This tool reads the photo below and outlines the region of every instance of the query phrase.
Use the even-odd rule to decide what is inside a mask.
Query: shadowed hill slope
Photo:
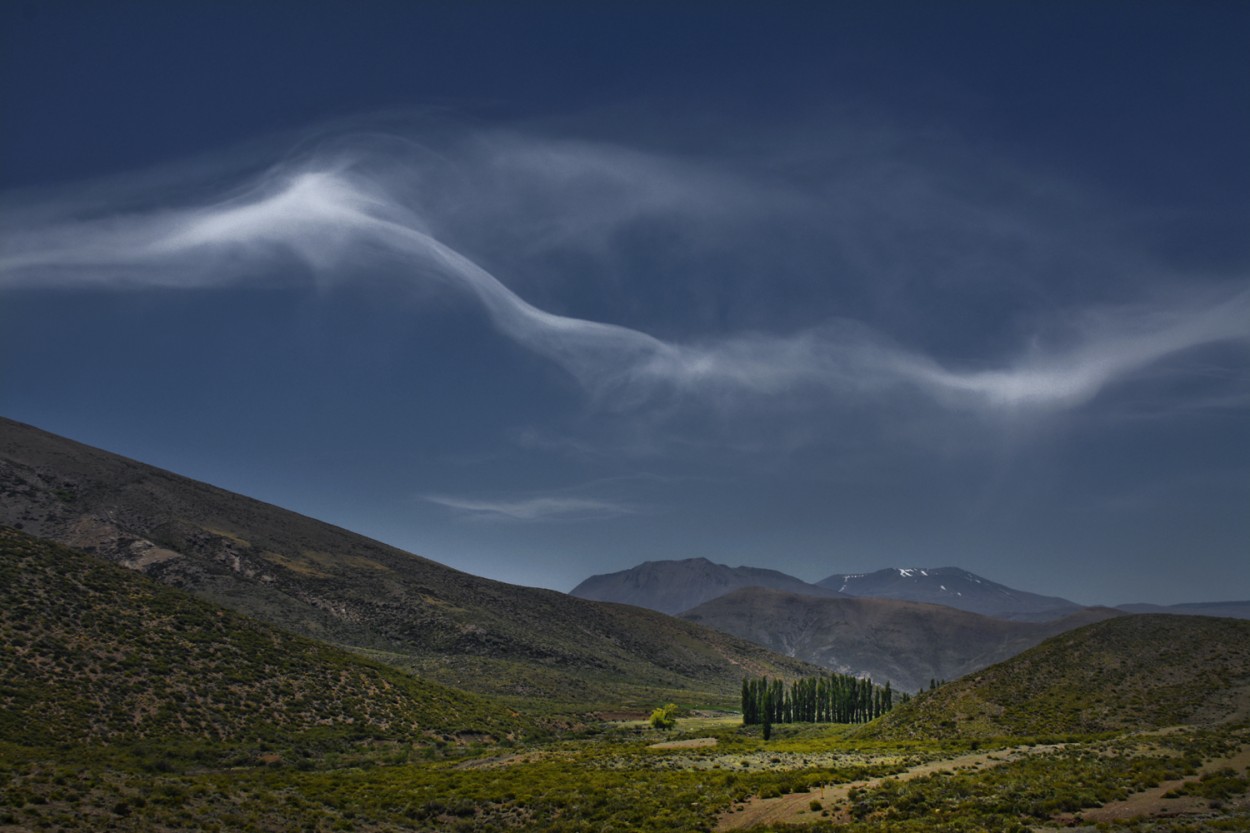
[[[745,641],[643,609],[578,600],[558,592],[518,587],[469,575],[325,523],[0,418],[0,522],[95,554],[282,628],[354,649],[457,687],[486,693],[545,698],[577,705],[650,703],[667,692],[734,703],[743,674],[801,675],[813,669]]]
[[[943,686],[900,707],[861,731],[867,737],[888,738],[1030,736],[1157,728],[1186,723],[1211,724],[1250,717],[1250,621],[1192,616],[1135,615],[1115,618],[1059,635],[1012,659]]]
[[[1013,656],[1055,634],[1121,613],[1108,609],[1090,609],[1058,621],[1041,623],[1008,621],[932,604],[873,598],[820,598],[757,588],[738,590],[684,613],[682,617],[755,642],[776,652],[792,656],[844,673],[870,676],[877,682],[889,681],[899,690],[917,691],[933,679],[950,680]]]
[[[288,742],[314,736],[318,744],[385,736],[392,741],[423,744],[467,734],[503,737],[524,729],[526,722],[513,711],[479,696],[427,682],[330,646],[283,632],[209,604],[91,556],[0,527],[0,649],[6,659],[0,669],[0,738],[33,746],[73,742],[110,743],[148,739],[193,738],[208,741],[282,740]]]

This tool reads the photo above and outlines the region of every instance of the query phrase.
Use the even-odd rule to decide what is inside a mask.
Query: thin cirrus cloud
[[[1028,357],[1009,369],[955,372],[920,357],[900,355],[898,372],[930,390],[935,396],[1007,409],[1074,407],[1092,398],[1110,384],[1172,356],[1203,345],[1250,341],[1250,291],[1241,291],[1195,302],[1148,306],[1134,305],[1112,310],[1088,311],[1079,316],[1081,333],[1077,344],[1067,349]]]
[[[435,495],[425,495],[422,500],[455,511],[468,518],[489,521],[574,521],[597,520],[638,513],[638,508],[625,503],[595,498],[567,496],[539,496],[507,500],[491,500]]]
[[[415,285],[468,294],[498,330],[517,344],[563,367],[602,407],[623,412],[661,401],[678,407],[708,403],[721,411],[796,394],[835,402],[903,392],[948,409],[989,413],[1043,413],[1079,407],[1113,384],[1196,347],[1250,341],[1250,289],[1189,293],[1189,300],[1079,310],[1067,317],[1064,343],[963,369],[908,347],[861,323],[843,318],[782,333],[732,332],[683,340],[655,336],[640,329],[553,313],[528,302],[450,240],[446,226],[468,199],[456,195],[433,154],[406,168],[370,143],[358,150],[341,140],[330,153],[314,152],[275,167],[213,200],[167,208],[168,193],[126,194],[125,209],[114,210],[98,191],[0,203],[0,287],[223,287],[269,276],[297,261],[319,280],[338,281],[370,264],[407,273]],[[513,136],[480,157],[488,161],[463,178],[474,191],[490,186],[513,196],[544,184],[549,202],[570,194],[566,212],[597,229],[610,229],[643,215],[733,215],[735,203],[743,214],[778,206],[777,189],[701,168],[688,170],[671,158],[583,143],[550,143]],[[533,501],[456,509],[520,517],[558,514],[578,508]],[[491,202],[497,211],[524,211],[501,196]],[[567,234],[575,225],[552,224],[549,235]]]

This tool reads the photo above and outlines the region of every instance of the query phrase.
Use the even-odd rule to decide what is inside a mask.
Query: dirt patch
[[[716,738],[709,737],[705,738],[701,738],[667,742],[662,742],[649,745],[648,749],[686,749],[715,747],[718,742]]]
[[[147,541],[136,541],[129,546],[132,557],[124,559],[120,562],[124,567],[142,572],[151,566],[182,557],[181,553],[157,546]]]
[[[467,760],[456,764],[453,768],[458,770],[491,769],[535,762],[549,756],[546,752],[538,751],[526,753],[505,754]]]

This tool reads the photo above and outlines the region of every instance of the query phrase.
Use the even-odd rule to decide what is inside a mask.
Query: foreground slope
[[[714,563],[705,558],[693,558],[682,560],[649,561],[628,570],[592,576],[573,589],[570,594],[579,598],[624,603],[676,615],[740,588],[759,587],[824,597],[840,595],[837,591],[807,583],[778,571],[747,566],[731,567]]]
[[[743,674],[800,675],[813,669],[745,641],[643,609],[580,600],[552,591],[519,587],[475,577],[322,522],[0,418],[0,522],[90,552],[288,630],[352,648],[460,688],[529,698],[544,697],[577,704],[648,703],[668,691],[733,702]]]
[[[684,613],[682,617],[755,642],[770,649],[844,673],[870,676],[876,682],[890,681],[896,689],[914,691],[928,685],[931,680],[950,680],[1009,658],[1055,634],[1121,613],[1107,609],[1091,609],[1057,621],[1040,623],[1008,621],[932,604],[873,598],[820,598],[752,587],[722,596]]]
[[[466,734],[501,738],[521,730],[525,723],[512,711],[480,697],[418,679],[338,649],[283,632],[219,608],[88,555],[0,527],[0,647],[6,660],[0,668],[0,738],[29,745],[117,742],[179,738],[221,742],[261,739],[289,742],[314,735],[318,742],[386,737],[393,741],[427,744]]]
[[[1012,659],[934,690],[892,711],[862,733],[869,736],[887,738],[1032,736],[1161,728],[1178,724],[1211,724],[1250,718],[1250,621],[1193,616],[1135,615],[1115,618],[1059,635]]]
[[[970,612],[1000,618],[1042,621],[1057,619],[1079,611],[1082,607],[1064,598],[1045,596],[1011,588],[956,567],[934,568],[889,568],[869,573],[851,574],[836,574],[819,581],[818,585],[850,596],[883,598],[943,605]]]

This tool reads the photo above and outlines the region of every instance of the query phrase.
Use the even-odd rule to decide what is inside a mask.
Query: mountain
[[[1041,621],[1061,618],[1080,610],[1081,606],[1062,598],[1045,596],[1017,590],[988,580],[960,568],[943,567],[939,568],[889,568],[869,573],[853,574],[835,574],[816,583],[820,586],[853,596],[895,599],[944,605],[966,611],[1001,618]]]
[[[1114,618],[1056,636],[1012,659],[935,689],[892,711],[862,733],[869,737],[898,738],[1036,736],[1150,729],[1186,723],[1208,725],[1247,718],[1250,701],[1250,621],[1221,618],[1161,615],[1131,615]]]
[[[681,695],[685,701],[734,702],[744,674],[801,675],[813,670],[799,661],[777,656],[752,643],[651,611],[578,599],[553,591],[518,587],[469,575],[334,526],[8,420],[0,418],[0,523],[86,551],[270,624],[344,647],[454,687],[530,700],[536,697],[578,707],[643,706]]]
[[[1060,597],[1050,597],[1013,589],[958,568],[891,568],[869,573],[835,574],[813,585],[778,571],[747,566],[727,567],[699,557],[685,560],[649,561],[624,571],[591,576],[572,590],[571,595],[581,598],[624,603],[676,615],[741,588],[758,587],[825,598],[844,596],[881,598],[936,604],[1004,619],[1036,621],[1056,620],[1080,611],[1083,607]]]
[[[1163,613],[1183,615],[1198,615],[1244,619],[1250,619],[1250,601],[1227,601],[1226,602],[1186,603],[1173,605],[1135,604],[1118,605],[1117,609],[1132,613]]]
[[[896,689],[914,691],[928,685],[932,679],[954,679],[1020,653],[1054,634],[1122,613],[1108,609],[1087,609],[1060,620],[1042,623],[1005,621],[944,606],[888,599],[843,597],[823,598],[758,588],[745,588],[716,598],[682,614],[684,618],[755,642],[774,651],[844,673],[870,676],[879,684],[888,680]]]
[[[824,597],[839,595],[837,591],[807,583],[778,571],[752,567],[731,567],[714,563],[704,558],[681,560],[649,561],[628,570],[592,576],[573,589],[570,594],[580,598],[624,603],[675,615],[739,588],[760,587]]]
[[[219,743],[262,739],[289,744],[305,737],[316,744],[386,736],[394,742],[429,746],[464,735],[502,737],[524,730],[526,724],[516,713],[487,699],[417,678],[335,648],[284,632],[209,604],[100,559],[6,528],[0,528],[0,645],[6,658],[0,678],[4,708],[0,713],[0,738],[28,745],[93,744],[192,738]]]

